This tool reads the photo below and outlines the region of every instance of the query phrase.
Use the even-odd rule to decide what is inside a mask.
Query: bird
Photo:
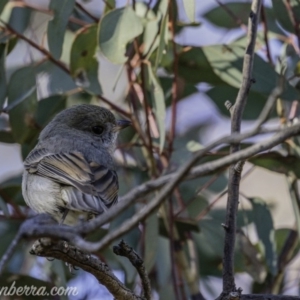
[[[119,130],[131,125],[129,120],[117,120],[110,110],[96,105],[80,104],[66,109],[57,114],[40,133],[37,144],[33,150],[29,153],[24,162],[24,170],[22,180],[22,193],[26,204],[38,213],[45,213],[51,216],[60,224],[75,226],[81,221],[87,221],[102,214],[118,201],[118,178],[114,164],[113,155],[116,145],[116,140]]]

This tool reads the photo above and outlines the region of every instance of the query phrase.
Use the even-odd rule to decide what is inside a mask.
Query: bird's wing
[[[73,195],[68,204],[68,209],[97,213],[101,213],[107,206],[107,208],[114,204],[117,200],[118,194],[118,180],[116,172],[94,162],[89,162],[84,158],[83,154],[77,151],[66,153],[51,154],[45,149],[37,149],[30,154],[25,161],[24,166],[27,171],[43,177],[49,178],[56,182],[66,185],[67,194]]]

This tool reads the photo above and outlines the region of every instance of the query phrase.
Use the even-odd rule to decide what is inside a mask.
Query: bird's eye
[[[93,133],[97,134],[98,135],[102,134],[104,130],[105,129],[101,126],[93,126],[92,129]]]

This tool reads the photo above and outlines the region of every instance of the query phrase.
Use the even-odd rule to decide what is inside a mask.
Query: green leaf
[[[231,44],[229,45],[218,45],[203,47],[202,50],[206,57],[214,72],[221,80],[234,87],[239,88],[242,81],[242,71],[245,48],[236,44]],[[268,96],[274,88],[279,79],[279,76],[271,65],[255,54],[252,77],[256,81],[251,85],[251,90],[262,94]],[[283,99],[288,100],[293,100],[298,98],[299,94],[297,90],[289,84],[286,84],[285,90],[282,96]]]
[[[166,46],[168,42],[168,21],[169,17],[168,10],[168,5],[167,1],[162,1],[159,6],[159,11],[158,9],[157,15],[161,14],[161,22],[159,32],[159,37],[158,48],[156,54],[154,69],[156,71],[162,59],[163,54]]]
[[[150,9],[149,9],[147,14],[147,7],[144,5],[140,5],[136,7],[136,12],[140,17],[144,19],[144,23],[143,44],[143,54],[146,55],[147,53],[147,59],[150,57],[153,52],[157,47],[159,42],[158,40],[159,34],[159,27],[161,20],[161,15],[158,11],[157,15]],[[146,15],[148,17],[143,17]],[[143,3],[138,3],[141,4]]]
[[[158,243],[158,252],[160,254],[156,256],[156,266],[157,272],[158,270],[157,277],[158,285],[161,287],[165,286],[170,279],[171,273],[171,269],[170,248],[169,241],[167,238],[159,236],[157,243]],[[173,298],[161,298],[164,299],[175,299]]]
[[[21,176],[17,176],[8,179],[5,181],[1,183],[0,194],[1,198],[7,203],[13,203],[17,204],[24,205],[24,200],[23,200],[21,188],[22,178]]]
[[[48,87],[50,95],[51,94],[58,94],[70,91],[77,88],[76,83],[75,85],[74,81],[70,75],[65,72],[60,68],[49,61],[47,61],[42,64],[38,66],[38,72],[41,73],[46,73],[49,77],[49,82]]]
[[[168,16],[167,10],[162,17],[162,19],[160,27],[160,31],[158,48],[156,54],[156,56],[154,70],[158,70],[157,69],[160,63],[166,46],[168,39],[168,29],[167,25],[168,21]]]
[[[256,282],[261,283],[265,282],[266,276],[267,276],[267,272],[265,264],[263,263],[263,259],[261,253],[258,248],[254,246],[248,237],[242,232],[238,232],[237,236],[237,240],[238,250],[237,255],[242,254],[243,258],[242,263],[238,265],[238,271],[243,272],[245,271],[251,275]]]
[[[178,100],[182,100],[184,98],[189,96],[190,95],[198,92],[197,88],[194,85],[179,78],[178,83]],[[167,107],[171,105],[172,97],[172,89],[173,79],[169,77],[159,77],[159,80],[164,93],[165,102]]]
[[[142,33],[143,27],[141,19],[136,15],[131,6],[127,6],[127,7],[114,10],[106,14],[102,19],[99,25],[99,46],[101,51],[105,57],[113,63],[117,64],[121,64],[126,62],[127,58],[125,55],[126,47],[127,44]]]
[[[185,9],[186,14],[190,22],[195,22],[195,1],[197,0],[183,0],[183,4]]]
[[[20,143],[23,143],[30,140],[36,134],[37,130],[36,125],[34,121],[34,117],[37,106],[36,84],[35,75],[35,71],[33,66],[28,66],[20,69],[15,72],[11,77],[8,87],[8,105],[7,109],[9,113],[10,121],[11,126],[13,135],[16,141]]]
[[[224,8],[219,5],[218,5],[204,14],[203,17],[205,18],[215,25],[221,27],[229,29],[238,28],[240,27],[240,24],[238,24],[237,20],[229,15],[224,9]],[[251,3],[245,3],[229,2],[225,4],[227,9],[231,11],[243,24],[247,24],[247,23],[251,8]]]
[[[247,24],[251,9],[251,3],[243,2],[244,3],[232,2],[226,2],[226,7],[236,18],[229,15],[224,9],[224,8],[219,5],[210,10],[205,13],[203,17],[210,21],[210,22],[216,26],[222,27],[227,29],[231,29],[240,28],[239,20],[243,24]],[[266,18],[268,30],[271,31],[282,34],[282,30],[277,26],[275,18],[274,13],[272,9],[267,7],[264,7]]]
[[[220,112],[225,115],[229,116],[229,112],[227,108],[226,108],[224,104],[227,99],[232,103],[234,103],[238,93],[238,88],[227,85],[219,85],[208,90],[206,93],[213,101],[217,105]],[[246,102],[246,107],[243,114],[243,119],[257,119],[262,110],[266,103],[267,97],[257,92],[250,90],[247,103]]]
[[[7,143],[16,143],[16,142],[13,136],[11,131],[0,131],[0,142]]]
[[[2,241],[0,245],[0,257],[3,257],[3,255],[6,251],[8,246],[15,237],[19,228],[21,224],[21,220],[1,219],[0,222],[0,233]],[[4,282],[4,281],[0,279],[1,284],[1,288],[3,286]]]
[[[117,1],[113,0],[106,0],[105,2],[105,6],[104,13],[106,13],[111,10],[114,9],[115,9],[116,4],[115,2]]]
[[[71,49],[70,68],[71,74],[77,83],[85,89],[90,92],[96,94],[101,94],[102,90],[98,80],[98,62],[95,57],[97,44],[97,25],[93,24],[84,27],[77,32]]]
[[[35,114],[35,119],[36,123],[40,128],[44,128],[53,118],[55,115],[61,111],[66,108],[66,103],[67,99],[66,95],[61,94],[63,95],[54,95],[50,96],[47,98],[42,99],[38,102],[38,106],[37,110]]]
[[[0,209],[4,215],[4,216],[9,217],[10,215],[7,205],[4,200],[0,197]]]
[[[293,155],[286,155],[282,153],[275,151],[269,151],[271,152],[259,154],[248,160],[252,163],[256,165],[278,173],[286,174],[291,171],[298,177],[296,178],[300,178],[300,163],[299,158]]]
[[[269,270],[272,275],[275,275],[277,271],[277,257],[275,239],[275,233],[274,226],[270,210],[262,199],[258,198],[250,198],[251,203],[253,208],[253,220],[256,226],[256,230],[259,238],[264,248],[264,254],[267,265]]]
[[[8,0],[2,0],[0,3],[0,14],[1,14],[4,8],[8,2]]]
[[[19,7],[17,6],[12,9],[9,21],[9,25],[17,32],[22,34],[28,26],[30,21],[31,13],[31,9],[30,9],[26,7]]]
[[[158,219],[156,213],[154,213],[148,218],[147,218],[145,226],[145,245],[144,260],[146,271],[149,273],[152,269],[155,263],[157,255],[158,241]]]
[[[291,200],[292,203],[295,216],[298,235],[300,238],[300,209],[299,190],[298,185],[297,178],[293,172],[288,172],[286,178],[288,187]]]
[[[283,28],[291,33],[295,33],[295,27],[291,19],[286,0],[272,0],[273,7],[277,20]],[[300,21],[300,1],[298,0],[292,0],[291,2],[290,0],[291,9],[292,9],[291,13],[293,16],[293,18],[296,18],[296,22],[299,23]]]
[[[5,67],[6,49],[6,44],[0,44],[0,79],[1,77],[0,84],[0,110],[4,109],[3,108],[4,103],[6,99],[7,89],[6,74]]]
[[[275,231],[275,236],[277,253],[279,256],[282,251],[283,251],[285,246],[286,246],[287,239],[290,235],[291,234],[298,237],[297,243],[289,250],[293,250],[289,257],[291,259],[293,259],[296,254],[298,254],[299,248],[300,248],[299,241],[299,236],[296,230],[288,228],[280,228]]]
[[[64,40],[65,32],[70,16],[74,8],[75,0],[61,0],[59,1],[55,0],[51,0],[49,8],[54,14],[53,19],[48,23],[47,36],[48,41],[49,49],[54,58],[59,59],[62,53],[62,49]]]
[[[147,65],[148,69],[150,84],[150,91],[152,100],[154,104],[155,110],[155,114],[159,130],[160,135],[159,137],[159,141],[160,151],[162,151],[164,146],[165,140],[165,122],[166,108],[164,98],[164,94],[162,89],[150,65]]]
[[[179,57],[179,75],[185,80],[190,83],[195,84],[201,82],[205,82],[209,83],[213,85],[224,84],[224,81],[220,77],[216,75],[211,65],[205,55],[202,49],[197,47],[193,47],[185,51],[181,51]],[[173,54],[169,54],[172,52],[170,48],[167,53],[167,54],[163,56],[163,63],[167,60],[167,69],[170,73],[174,72],[172,67],[173,63],[173,59],[168,58]]]

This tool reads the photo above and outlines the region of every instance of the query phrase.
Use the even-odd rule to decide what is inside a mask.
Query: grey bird
[[[75,225],[81,220],[88,220],[104,212],[118,201],[118,178],[114,166],[113,155],[119,130],[128,126],[131,122],[123,120],[117,121],[112,113],[108,110],[99,106],[82,104],[74,106],[59,113],[42,131],[37,145],[29,154],[24,163],[25,170],[23,174],[22,189],[23,196],[28,206],[38,213],[48,213],[59,222],[68,225]]]

